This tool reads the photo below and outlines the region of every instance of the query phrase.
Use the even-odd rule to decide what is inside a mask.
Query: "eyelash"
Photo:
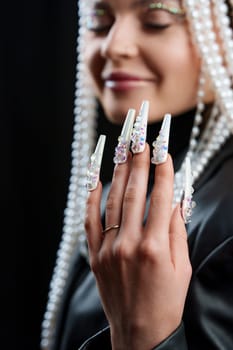
[[[143,24],[144,28],[149,29],[156,31],[162,31],[167,29],[172,25],[170,24],[166,24],[162,25],[162,24],[149,23],[145,23]],[[88,30],[97,34],[99,34],[103,33],[107,31],[111,28],[111,25],[107,25],[109,26],[91,28]]]
[[[158,31],[162,31],[169,28],[172,25],[170,24],[166,24],[162,25],[162,24],[149,23],[145,23],[144,26],[145,27],[148,29],[150,29]]]
[[[109,30],[111,26],[106,26],[104,27],[97,27],[88,29],[89,31],[99,34],[104,33],[104,32]]]

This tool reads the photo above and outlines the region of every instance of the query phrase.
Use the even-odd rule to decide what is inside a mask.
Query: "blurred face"
[[[200,61],[196,51],[191,43],[190,36],[184,14],[179,1],[171,0],[158,1],[152,0],[89,0],[90,4],[87,19],[88,34],[87,32],[85,58],[92,78],[96,94],[102,105],[108,118],[115,123],[121,123],[129,107],[139,109],[141,102],[145,99],[150,101],[150,122],[160,120],[165,113],[179,114],[195,106],[200,67]]]

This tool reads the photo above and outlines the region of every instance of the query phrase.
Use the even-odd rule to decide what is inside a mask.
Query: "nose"
[[[101,48],[101,53],[102,57],[107,58],[111,58],[112,60],[116,60],[120,58],[131,58],[137,56],[139,49],[137,43],[137,37],[135,28],[135,24],[133,25],[132,21],[127,17],[123,18],[116,19],[104,40],[103,40]]]

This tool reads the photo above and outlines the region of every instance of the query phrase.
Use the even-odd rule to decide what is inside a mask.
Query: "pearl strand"
[[[229,126],[227,126],[227,121],[225,117],[220,117],[218,122],[216,118],[219,113],[218,109],[215,106],[213,109],[204,133],[197,143],[197,138],[200,133],[199,125],[201,124],[202,120],[201,114],[204,108],[203,97],[204,99],[204,88],[205,82],[204,73],[202,70],[201,75],[198,93],[197,110],[191,134],[189,149],[186,156],[188,156],[191,160],[192,165],[194,182],[198,180],[200,176],[211,159],[224,143],[230,135]],[[222,60],[219,54],[219,49],[216,44],[210,48],[205,43],[203,32],[205,33],[199,17],[195,7],[198,4],[191,0],[186,4],[186,8],[190,13],[190,28],[192,33],[192,37],[195,38],[199,45],[202,56],[207,57],[211,50],[213,54],[209,57],[215,57],[215,62],[222,65]],[[184,167],[185,159],[180,169],[175,175],[174,192],[174,203],[180,202],[183,191]],[[205,29],[207,34],[212,27],[211,21],[205,23]],[[209,68],[212,61],[207,59],[207,64],[203,65],[203,71],[206,66]],[[208,37],[215,41],[215,35],[210,34]],[[221,74],[223,74],[224,70],[220,69]],[[208,14],[208,9],[204,9]]]
[[[200,133],[200,126],[203,120],[202,114],[204,110],[204,105],[203,101],[204,93],[205,79],[205,75],[203,69],[201,71],[199,82],[199,86],[197,94],[197,108],[191,133],[188,152],[187,151],[186,157],[190,157],[189,158],[191,162],[193,158],[198,144],[197,139]],[[174,193],[173,204],[179,203],[181,199],[183,192],[183,182],[185,169],[184,164],[185,166],[185,160],[184,160],[179,171],[177,171],[175,175],[174,188]],[[193,164],[192,167],[193,169]]]
[[[217,122],[215,121],[216,113],[219,113],[218,108],[213,107],[212,113],[209,120],[209,124],[208,131],[203,134],[205,135],[198,142],[198,147],[196,151],[192,155],[191,163],[193,171],[193,179],[194,183],[198,180],[211,160],[216,154],[229,137],[230,137],[231,133],[227,127],[227,119],[224,115],[219,117]],[[185,169],[185,160],[184,160],[179,171],[177,171],[175,175],[174,188],[174,196],[173,203],[176,204],[180,202],[183,192],[183,185]],[[189,156],[190,152],[188,150],[186,157]]]
[[[95,117],[95,101],[91,92],[91,85],[88,81],[83,57],[85,27],[83,22],[86,17],[81,15],[80,20],[79,39],[77,47],[78,58],[76,79],[77,79],[75,95],[74,110],[75,119],[73,143],[72,144],[72,165],[67,206],[65,212],[63,232],[62,239],[57,253],[57,257],[53,275],[50,285],[47,307],[42,325],[41,349],[46,350],[50,350],[54,340],[54,331],[57,317],[69,272],[71,260],[79,243],[84,255],[87,256],[85,240],[84,220],[87,192],[85,187],[86,179],[86,171],[89,160],[89,156],[93,148],[93,144],[95,137],[95,127],[94,123]],[[82,7],[79,12],[82,12]]]
[[[197,137],[199,136],[200,132],[200,126],[203,120],[202,114],[204,110],[205,106],[203,102],[203,99],[205,94],[204,89],[206,80],[204,71],[202,66],[200,75],[198,92],[197,93],[197,108],[195,116],[194,121],[193,127],[191,133],[189,145],[189,150],[187,156],[191,159],[197,147]]]
[[[216,96],[219,101],[221,108],[231,121],[233,118],[233,92],[231,88],[231,80],[223,64],[222,58],[220,54],[220,49],[218,44],[216,41],[216,34],[215,34],[211,17],[210,2],[206,0],[200,0],[198,3],[193,0],[185,0],[184,3],[188,16],[191,30],[193,35],[200,50],[201,55],[203,58],[203,62],[210,77],[215,91],[216,91]]]
[[[216,0],[212,0],[214,4],[214,5],[213,9],[216,20],[217,26],[219,32],[226,58],[226,62],[228,67],[229,74],[233,77],[233,33],[231,27],[230,19],[228,16],[228,7],[224,1]]]

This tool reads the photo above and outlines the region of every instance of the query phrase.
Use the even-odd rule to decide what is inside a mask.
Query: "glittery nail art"
[[[90,163],[88,167],[87,174],[87,179],[86,186],[88,191],[92,191],[95,190],[98,184],[100,171],[102,160],[104,148],[106,137],[105,135],[100,135],[95,151],[92,155],[90,159]]]
[[[147,101],[143,101],[139,114],[137,117],[133,127],[132,138],[131,137],[132,142],[131,149],[134,154],[140,153],[144,151],[145,147],[147,130],[147,124],[149,108],[149,102]]]
[[[153,156],[151,160],[152,163],[157,165],[166,162],[168,153],[169,136],[170,130],[171,116],[170,114],[166,114],[163,121],[161,129],[157,138],[153,143],[154,150],[153,151]]]
[[[196,205],[196,204],[192,199],[192,195],[194,191],[193,186],[192,188],[193,180],[193,179],[191,171],[191,163],[189,158],[187,156],[185,163],[185,179],[184,184],[185,182],[183,196],[181,203],[181,211],[185,224],[191,222],[191,218],[193,210],[193,209]]]
[[[118,144],[116,148],[115,149],[115,155],[113,159],[114,163],[117,164],[121,164],[126,162],[127,160],[131,139],[132,131],[135,118],[135,110],[131,108],[128,112],[127,116],[124,123],[120,137],[118,139]]]

